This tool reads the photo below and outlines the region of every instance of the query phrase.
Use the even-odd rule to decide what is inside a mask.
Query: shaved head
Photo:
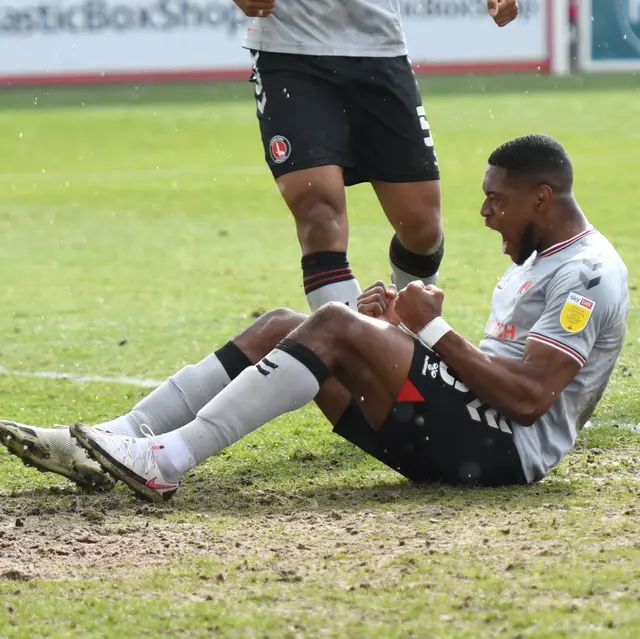
[[[488,160],[488,165],[505,169],[508,179],[522,183],[527,183],[532,187],[544,184],[549,186],[556,194],[571,193],[573,185],[573,168],[570,158],[561,144],[552,137],[541,134],[531,134],[510,140],[493,151]]]

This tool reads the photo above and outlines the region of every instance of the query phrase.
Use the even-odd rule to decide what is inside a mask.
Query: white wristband
[[[447,333],[452,330],[446,321],[441,317],[437,317],[430,322],[417,334],[417,338],[431,350],[439,340]]]

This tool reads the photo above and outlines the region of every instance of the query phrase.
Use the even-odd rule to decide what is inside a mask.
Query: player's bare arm
[[[576,375],[581,365],[573,358],[558,350],[540,343],[529,341],[522,360],[517,360],[487,355],[453,330],[449,330],[437,342],[433,348],[457,374],[467,387],[486,403],[524,426],[529,426],[547,412],[559,394]],[[434,319],[441,317],[444,293],[435,287],[425,287],[419,282],[414,282],[400,292],[394,308],[407,328],[418,334]]]
[[[499,27],[503,27],[515,20],[519,12],[519,7],[516,0],[487,0],[487,6],[489,14]]]
[[[235,4],[241,9],[246,16],[251,17],[267,17],[272,13],[275,7],[276,0],[234,0]]]

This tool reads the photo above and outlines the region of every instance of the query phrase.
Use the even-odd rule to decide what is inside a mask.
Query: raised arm
[[[235,4],[249,17],[266,17],[272,13],[275,7],[276,0],[234,0]]]

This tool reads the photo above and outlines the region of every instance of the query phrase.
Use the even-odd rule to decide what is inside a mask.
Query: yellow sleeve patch
[[[568,297],[564,305],[560,314],[560,323],[563,329],[571,333],[577,333],[583,330],[587,325],[596,305],[596,302],[577,293],[571,292]]]

